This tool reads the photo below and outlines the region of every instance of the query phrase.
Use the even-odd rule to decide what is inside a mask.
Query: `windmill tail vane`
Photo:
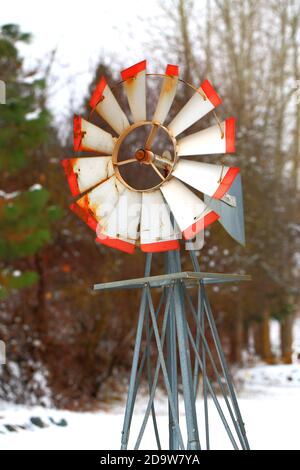
[[[96,242],[133,254],[137,245],[143,252],[159,252],[179,249],[179,239],[189,240],[217,220],[238,243],[244,244],[244,227],[241,182],[239,168],[196,160],[192,156],[204,157],[235,152],[235,119],[230,117],[209,127],[193,133],[187,133],[189,128],[221,104],[221,99],[208,80],[203,81],[199,88],[186,84],[194,91],[191,97],[170,121],[168,115],[176,98],[179,83],[184,82],[179,77],[179,66],[168,63],[164,74],[146,73],[147,62],[143,60],[121,72],[120,86],[129,106],[130,118],[123,111],[105,77],[101,77],[90,99],[91,115],[95,113],[101,117],[112,131],[107,131],[80,116],[74,116],[74,151],[84,152],[85,156],[61,160],[72,194],[76,199],[69,207],[96,233]],[[159,75],[161,79],[159,96],[153,116],[148,120],[146,103],[147,80],[153,75]],[[156,179],[154,184],[143,188],[127,177],[131,170],[138,167],[153,173],[150,180]],[[144,143],[137,142],[130,155],[124,152],[124,145],[142,130],[148,133]],[[159,132],[167,142],[165,150],[157,147]],[[202,193],[203,199],[199,197],[198,192]]]

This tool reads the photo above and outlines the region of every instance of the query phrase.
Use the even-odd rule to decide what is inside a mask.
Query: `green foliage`
[[[1,106],[0,121],[0,170],[14,173],[27,166],[30,165],[32,156],[47,138],[47,132],[49,128],[50,116],[44,105],[44,97],[46,85],[45,80],[36,77],[35,70],[30,74],[25,74],[22,67],[22,60],[19,55],[17,47],[18,42],[30,42],[30,34],[20,32],[19,26],[13,25],[5,25],[1,28],[0,37],[0,76],[6,83],[6,90],[7,100],[5,106]]]
[[[19,42],[28,43],[31,38],[30,34],[21,32],[17,25],[10,24],[0,27],[0,76],[6,83],[6,104],[0,107],[0,170],[3,177],[1,182],[0,211],[0,283],[2,287],[0,294],[3,298],[11,288],[20,288],[32,285],[39,278],[34,271],[25,271],[17,276],[11,275],[14,271],[13,266],[20,259],[24,263],[24,258],[34,255],[46,244],[52,241],[52,230],[54,222],[62,215],[60,208],[51,203],[51,195],[47,189],[38,186],[30,188],[39,176],[37,165],[45,169],[45,149],[52,136],[51,117],[45,104],[46,81],[38,75],[38,71],[34,70],[30,73],[25,74],[18,48]]]
[[[60,208],[53,206],[48,206],[49,194],[47,190],[42,189],[25,191],[16,196],[16,197],[5,202],[1,210],[0,241],[0,256],[2,259],[11,260],[24,256],[34,255],[44,244],[51,241],[51,232],[49,224],[56,221],[62,214]]]
[[[14,42],[19,41],[27,43],[30,42],[31,37],[31,33],[24,33],[20,31],[20,27],[18,25],[14,24],[7,24],[2,26],[1,30],[3,35],[10,39],[10,40]]]
[[[0,290],[0,300],[6,298],[11,288],[12,289],[18,289],[32,286],[37,282],[38,278],[38,274],[34,271],[27,271],[20,273],[18,272],[2,273],[0,279],[1,279]]]

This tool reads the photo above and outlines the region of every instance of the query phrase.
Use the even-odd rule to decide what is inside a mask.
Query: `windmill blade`
[[[162,125],[170,109],[174,99],[177,90],[179,69],[177,65],[168,64],[166,70],[166,75],[163,81],[161,90],[156,109],[152,121],[161,123]]]
[[[234,197],[236,202],[236,206],[234,207],[225,203],[221,200],[213,200],[204,194],[204,199],[205,203],[209,204],[209,207],[220,216],[219,221],[220,223],[229,234],[232,238],[245,247],[244,215],[243,206],[242,186],[240,173],[238,174],[233,183],[228,194],[232,197]]]
[[[171,178],[160,188],[171,210],[178,225],[183,233],[183,237],[186,239],[191,239],[199,232],[219,218],[218,214],[212,211],[209,207],[181,182],[175,178]]]
[[[111,156],[103,156],[99,157],[93,157],[77,158],[65,159],[61,161],[63,167],[67,178],[72,195],[77,196],[96,185],[99,184],[109,178],[114,173]]]
[[[218,95],[208,80],[205,80],[201,85],[198,92],[197,90],[190,99],[173,119],[168,126],[174,137],[175,137],[181,133],[216,107],[220,105],[221,101],[220,97]]]
[[[94,91],[90,100],[90,104],[91,108],[96,110],[96,111],[116,132],[119,136],[130,125],[128,120],[125,114],[117,101],[110,88],[106,81],[105,77],[103,76],[98,83]]]
[[[113,149],[116,139],[109,133],[103,130],[97,126],[89,122],[80,116],[74,115],[74,151],[91,151],[103,153],[108,155],[112,154]]]
[[[195,133],[189,135],[183,138],[178,141],[178,156],[196,155],[219,154],[235,152],[235,118],[231,117],[221,124],[223,135],[219,126],[215,125]]]
[[[122,194],[126,187],[120,183],[115,176],[111,176],[111,177],[91,190],[75,202],[70,206],[71,210],[87,224],[92,230],[96,231],[99,224],[104,224],[117,203],[121,194]]]
[[[141,193],[125,188],[116,205],[110,215],[97,231],[97,237],[96,241],[103,244],[131,254],[135,251],[135,245],[139,235],[138,230],[141,212]]]
[[[178,178],[192,187],[211,197],[218,199],[221,199],[231,186],[236,177],[239,172],[239,168],[233,167],[229,167],[222,165],[217,165],[183,159],[180,159],[177,163],[172,175]]]
[[[161,191],[159,189],[151,192],[144,192],[142,196],[142,206],[140,230],[141,246],[141,250],[144,252],[159,252],[179,249],[179,240],[181,237],[181,232],[176,222],[172,223],[170,215],[170,211],[166,203],[163,198]]]
[[[121,74],[122,79],[124,82],[124,87],[127,97],[130,109],[133,117],[133,121],[136,122],[143,120],[146,120],[146,60],[144,60],[122,71]]]

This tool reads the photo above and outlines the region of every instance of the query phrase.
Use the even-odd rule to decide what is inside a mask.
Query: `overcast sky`
[[[6,0],[1,3],[0,24],[15,23],[20,25],[22,30],[33,34],[33,44],[22,48],[22,53],[25,57],[27,68],[39,60],[44,60],[50,51],[57,47],[56,65],[52,73],[50,106],[58,116],[62,117],[65,113],[71,98],[74,102],[75,107],[86,93],[91,77],[91,72],[100,57],[110,56],[115,57],[122,69],[145,58],[142,44],[146,41],[145,23],[140,19],[143,18],[148,23],[149,19],[155,17],[159,11],[158,0],[61,0],[42,1],[36,0]]]

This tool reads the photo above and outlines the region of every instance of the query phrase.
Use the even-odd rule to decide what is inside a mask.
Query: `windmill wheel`
[[[145,252],[175,250],[179,248],[179,238],[192,239],[198,232],[219,219],[226,230],[238,241],[243,242],[243,219],[240,181],[238,177],[239,169],[182,158],[186,156],[230,153],[235,151],[235,119],[231,118],[201,131],[179,138],[180,134],[219,105],[221,100],[207,79],[198,89],[194,87],[194,94],[168,125],[164,124],[175,97],[179,81],[178,66],[168,65],[165,72],[155,112],[151,120],[146,119],[146,60],[121,71],[123,89],[126,94],[133,121],[131,125],[116,99],[105,78],[101,78],[95,89],[90,101],[91,108],[101,116],[117,135],[117,137],[79,116],[74,116],[74,151],[90,152],[98,155],[67,159],[62,161],[73,196],[81,196],[70,206],[73,211],[97,233],[96,242],[133,254],[136,244]],[[141,188],[136,180],[125,177],[123,170],[126,166],[128,175],[132,166],[137,164],[152,170],[158,179],[155,184]],[[122,155],[123,143],[129,138],[135,143],[135,132],[142,128],[147,130],[145,142],[137,143],[131,155]],[[159,133],[163,133],[168,142],[168,148],[160,154],[154,152],[153,145]],[[188,188],[186,184],[204,194],[204,201]],[[235,188],[231,196],[228,192],[231,187]]]

